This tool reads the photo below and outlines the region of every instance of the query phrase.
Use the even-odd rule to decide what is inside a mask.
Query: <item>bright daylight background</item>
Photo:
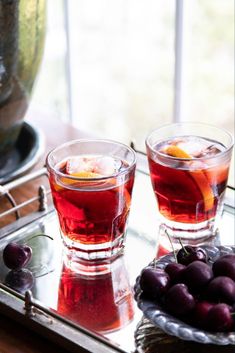
[[[48,27],[44,59],[33,96],[32,105],[36,110],[50,112],[61,120],[70,121],[77,127],[103,137],[115,139],[128,143],[134,139],[138,148],[144,149],[144,140],[149,131],[174,120],[174,62],[175,12],[176,0],[68,0],[48,0]],[[183,35],[182,78],[182,120],[207,122],[227,129],[233,133],[234,129],[234,0],[186,0],[184,4],[185,17]]]

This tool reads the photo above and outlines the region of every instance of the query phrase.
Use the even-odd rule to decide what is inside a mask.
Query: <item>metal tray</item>
[[[142,317],[142,312],[137,306],[133,298],[133,288],[136,278],[140,272],[156,255],[158,243],[165,236],[156,221],[155,202],[148,174],[138,170],[136,177],[134,192],[124,255],[99,270],[99,274],[77,273],[77,269],[68,262],[63,250],[60,237],[57,217],[52,206],[46,209],[45,202],[41,201],[39,211],[18,220],[0,230],[0,312],[8,316],[72,352],[77,352],[79,347],[81,352],[91,352],[95,353],[116,352],[130,353],[136,351],[135,332]],[[16,241],[20,243],[28,243],[33,249],[33,256],[31,262],[27,265],[27,269],[32,275],[22,289],[11,283],[11,275],[2,261],[2,250],[9,241]],[[234,207],[226,206],[224,210],[221,226],[221,231],[214,241],[218,244],[234,245],[234,235],[230,233],[234,226]],[[43,174],[46,170],[33,173],[33,178]],[[49,235],[52,239],[40,235],[42,234]],[[15,187],[17,183],[13,183],[10,187]],[[30,178],[24,177],[27,182]],[[48,192],[44,191],[43,196]]]

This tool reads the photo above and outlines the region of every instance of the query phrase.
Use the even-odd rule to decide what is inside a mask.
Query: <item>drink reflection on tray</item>
[[[91,330],[101,333],[109,332],[120,329],[131,321],[134,316],[133,297],[126,268],[124,261],[123,256],[120,256],[98,272],[94,273],[85,274],[78,272],[67,263],[66,258],[63,264],[59,287],[57,312],[61,315]]]
[[[92,261],[92,265],[88,266],[81,266],[76,262],[71,262],[70,258],[63,252],[60,235],[57,230],[58,226],[57,220],[54,212],[35,224],[31,225],[27,228],[23,228],[11,235],[11,238],[2,240],[0,248],[0,282],[21,294],[25,295],[26,290],[31,290],[33,297],[46,307],[51,308],[51,310],[81,326],[99,333],[107,333],[118,330],[128,324],[134,317],[134,300],[128,272],[125,265],[126,257],[120,256],[111,261],[107,260],[103,266],[97,265],[101,263]],[[3,263],[3,250],[10,241],[10,240],[19,244],[28,244],[32,249],[32,258],[27,266],[17,271],[11,270]],[[51,240],[48,236],[37,236],[43,232],[49,234],[53,234],[55,240]]]

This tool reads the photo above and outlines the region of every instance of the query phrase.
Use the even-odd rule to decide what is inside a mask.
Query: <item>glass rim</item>
[[[170,160],[179,161],[191,161],[210,160],[214,158],[217,158],[227,153],[231,150],[233,149],[234,144],[234,140],[233,136],[230,132],[223,128],[218,127],[212,124],[203,123],[191,122],[180,122],[176,123],[173,123],[165,124],[160,127],[153,130],[148,134],[145,141],[146,145],[152,152],[156,153],[160,156],[166,158]],[[229,146],[227,148],[225,145],[225,150],[222,151],[212,156],[201,157],[197,157],[183,158],[171,156],[158,151],[151,146],[149,141],[152,136],[155,132],[168,127],[178,127],[182,125],[187,126],[194,126],[212,128],[224,133],[230,140]],[[162,142],[166,140],[166,138],[160,138],[155,141],[159,143]]]
[[[105,180],[118,177],[118,176],[127,174],[136,164],[137,156],[136,158],[136,153],[134,149],[123,143],[109,139],[89,138],[81,138],[79,139],[71,140],[64,143],[56,147],[49,152],[46,158],[46,165],[47,169],[51,170],[57,175],[61,177],[66,177],[64,178],[74,180],[81,181],[98,181]],[[127,150],[133,155],[133,159],[132,163],[128,165],[125,169],[119,172],[114,173],[107,176],[85,177],[80,177],[67,174],[61,172],[53,166],[51,164],[50,158],[51,159],[53,154],[69,146],[74,145],[79,143],[83,143],[84,142],[92,142],[112,144],[117,145],[123,147]]]

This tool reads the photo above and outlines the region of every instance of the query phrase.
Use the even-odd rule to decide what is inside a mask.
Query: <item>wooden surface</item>
[[[66,353],[66,351],[53,344],[40,336],[32,332],[28,332],[25,328],[5,317],[0,316],[0,353]],[[51,149],[64,142],[84,136],[82,133],[70,126],[62,123],[57,120],[37,114],[34,114],[33,119],[28,121],[41,130],[45,138],[45,150],[39,162],[35,165],[34,170],[40,169],[44,164],[46,155]],[[37,193],[38,187],[41,184],[45,184],[45,176],[43,180],[42,179],[28,183],[12,192],[13,195],[17,203],[24,201],[33,196]],[[4,198],[0,198],[0,211],[7,210],[10,206],[9,202]],[[21,215],[24,215],[38,208],[38,204],[34,203],[21,211]],[[8,223],[14,221],[14,217],[7,217],[0,221],[0,227],[2,227]]]

